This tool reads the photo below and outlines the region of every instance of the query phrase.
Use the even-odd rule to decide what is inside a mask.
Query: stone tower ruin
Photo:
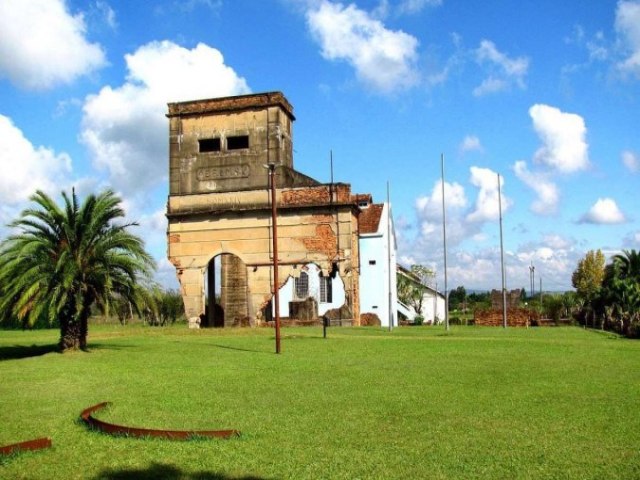
[[[358,208],[356,195],[352,195],[349,184],[323,184],[295,170],[293,164],[293,108],[281,92],[264,93],[168,104],[169,138],[168,258],[176,268],[187,317],[192,325],[213,326],[258,325],[270,319],[273,271],[271,211],[268,164],[275,164],[280,289],[291,277],[299,278],[306,265],[315,264],[323,276],[339,276],[344,289],[344,307],[357,325],[359,317]]]

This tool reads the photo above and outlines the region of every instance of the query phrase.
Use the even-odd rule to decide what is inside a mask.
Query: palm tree
[[[629,250],[623,250],[622,254],[614,255],[613,260],[614,264],[616,264],[618,276],[623,279],[632,279],[640,283],[640,253],[634,249]]]
[[[27,209],[9,226],[19,230],[0,244],[0,283],[3,287],[0,297],[0,310],[9,312],[27,325],[32,325],[38,320],[44,318],[51,324],[59,323],[61,332],[59,345],[62,350],[87,348],[88,317],[94,304],[107,313],[114,299],[121,298],[130,302],[137,309],[140,298],[138,280],[142,277],[148,277],[154,268],[153,260],[144,249],[143,241],[126,230],[136,223],[122,224],[113,223],[125,215],[120,205],[121,201],[110,189],[98,195],[89,195],[80,206],[74,189],[70,197],[62,191],[63,205],[59,206],[45,193],[38,191],[30,198],[36,205]]]

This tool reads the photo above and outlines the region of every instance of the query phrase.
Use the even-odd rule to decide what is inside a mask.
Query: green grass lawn
[[[0,445],[46,436],[53,438],[53,449],[0,458],[0,479],[145,479],[322,478],[441,479],[495,478],[566,479],[640,478],[640,343],[605,333],[577,328],[516,329],[453,327],[449,334],[439,327],[405,327],[389,331],[371,328],[331,328],[325,341],[319,328],[283,329],[282,356],[275,355],[272,329],[189,330],[183,325],[167,328],[104,326],[90,327],[90,353],[59,354],[51,351],[58,338],[58,331],[0,331]],[[236,439],[177,442],[153,439],[115,438],[85,428],[78,420],[82,408],[110,400],[113,406],[95,415],[105,421],[148,428],[197,429],[239,429],[243,435]]]

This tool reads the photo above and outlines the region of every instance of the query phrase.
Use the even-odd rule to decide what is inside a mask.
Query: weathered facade
[[[167,208],[168,226],[168,258],[176,266],[187,317],[191,324],[218,326],[245,324],[258,325],[270,319],[273,271],[271,211],[268,164],[275,164],[279,272],[280,288],[291,277],[298,277],[302,268],[309,264],[318,265],[321,277],[341,277],[346,305],[357,325],[359,317],[358,205],[347,184],[323,184],[294,170],[292,140],[293,108],[280,92],[258,94],[169,104],[169,167],[170,189]],[[216,278],[213,259],[220,256],[221,274]],[[220,291],[220,298],[216,300],[216,291]],[[216,290],[215,281],[222,283]]]

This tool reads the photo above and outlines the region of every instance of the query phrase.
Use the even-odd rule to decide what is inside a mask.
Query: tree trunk
[[[61,319],[61,334],[59,344],[60,351],[76,350],[82,348],[80,340],[81,336],[80,331],[81,331],[79,323],[69,319]],[[85,341],[85,349],[86,347],[86,339]]]
[[[87,349],[88,322],[88,313],[82,316],[80,320],[80,327],[79,348],[84,351],[88,350]]]
[[[79,316],[75,316],[70,319],[61,319],[61,335],[59,345],[60,351],[79,350],[87,351],[88,317],[88,313]]]

